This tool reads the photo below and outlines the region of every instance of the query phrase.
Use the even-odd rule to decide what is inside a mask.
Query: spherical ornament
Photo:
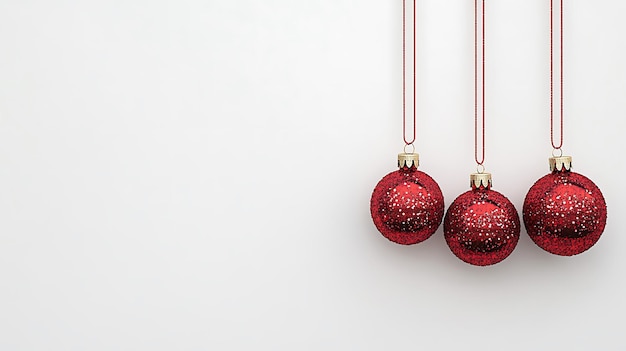
[[[479,181],[477,187],[472,181],[472,190],[458,196],[447,211],[444,221],[444,236],[451,251],[459,258],[465,262],[473,265],[482,266],[492,265],[500,262],[510,255],[516,246],[519,239],[520,229],[520,223],[518,214],[512,203],[504,196],[498,192],[490,189],[490,180],[483,183]]]
[[[437,229],[441,223],[444,210],[444,204],[443,195],[437,183],[425,173],[418,170],[415,163],[409,165],[403,164],[399,170],[388,174],[378,183],[373,192],[370,204],[371,215],[374,223],[383,236],[396,243],[406,245],[416,244],[429,238]]]
[[[607,212],[605,200],[599,188],[590,180],[584,176],[569,170],[569,166],[566,162],[566,166],[559,169],[554,168],[553,172],[539,179],[530,189],[525,199],[523,209],[523,217],[526,229],[532,240],[541,248],[551,253],[564,256],[572,256],[586,251],[598,241],[606,225]]]

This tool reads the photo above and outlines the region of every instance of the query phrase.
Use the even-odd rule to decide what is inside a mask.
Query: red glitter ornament
[[[523,215],[525,226],[530,237],[540,248],[557,255],[570,256],[582,253],[594,245],[599,239],[606,225],[607,213],[605,200],[599,188],[590,180],[584,176],[571,171],[571,157],[567,156],[549,158],[552,172],[538,180],[530,189],[525,199],[523,209]]]
[[[444,211],[444,202],[443,195],[437,183],[425,173],[417,170],[418,161],[417,154],[399,154],[399,170],[390,173],[381,179],[374,189],[370,204],[371,215],[375,225],[382,235],[391,241],[404,245],[416,244],[429,238],[437,229],[441,223]]]
[[[491,175],[487,173],[477,173],[471,175],[472,190],[464,193],[457,197],[448,210],[444,220],[444,236],[451,251],[459,258],[467,263],[478,266],[492,265],[500,262],[510,255],[516,246],[519,239],[520,229],[520,223],[518,214],[512,203],[504,196],[498,192],[491,190]]]

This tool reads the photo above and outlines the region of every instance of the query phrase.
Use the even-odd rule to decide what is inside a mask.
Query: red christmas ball
[[[520,223],[518,214],[512,203],[503,195],[486,187],[480,186],[458,196],[447,211],[444,221],[444,236],[451,251],[459,258],[467,263],[478,266],[492,265],[500,262],[510,255],[516,246],[519,239],[520,229]]]
[[[607,212],[605,200],[599,188],[590,180],[584,176],[563,168],[560,171],[556,170],[538,180],[530,189],[525,199],[523,207],[523,217],[526,229],[532,240],[541,248],[551,253],[564,256],[572,256],[586,251],[598,241],[606,225]]]
[[[417,170],[415,166],[409,167],[405,166],[383,177],[375,188],[371,197],[370,208],[374,224],[384,237],[396,243],[406,245],[416,244],[429,238],[437,229],[441,223],[444,210],[444,202],[443,195],[437,183],[425,173]]]

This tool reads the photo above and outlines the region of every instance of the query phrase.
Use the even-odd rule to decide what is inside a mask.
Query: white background
[[[626,239],[622,230],[625,211],[624,162],[626,63],[626,2],[620,0],[566,1],[566,153],[574,157],[575,170],[591,178],[604,191],[610,217],[603,238],[588,252],[573,258],[551,256],[534,245],[524,231],[513,255],[495,267],[481,268],[466,265],[449,252],[440,230],[425,243],[408,247],[392,244],[378,234],[369,217],[370,192],[381,177],[395,168],[395,156],[401,149],[401,1],[300,0],[62,1],[0,1],[0,350],[9,350],[624,350]],[[529,186],[548,171],[548,0],[500,0],[488,2],[487,169],[494,174],[494,189],[508,196],[519,211]],[[423,170],[438,181],[448,204],[467,188],[473,163],[473,1],[419,1],[419,148]]]

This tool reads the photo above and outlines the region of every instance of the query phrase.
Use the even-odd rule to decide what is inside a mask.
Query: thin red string
[[[563,73],[563,27],[564,29],[563,20],[563,0],[560,0],[560,21],[559,25],[560,29],[560,65],[559,69],[560,75],[560,128],[560,140],[557,146],[554,139],[554,32],[554,14],[553,16],[554,11],[553,0],[550,0],[550,134],[552,147],[557,150],[562,148],[563,144],[564,116],[564,107],[563,88],[564,84]]]
[[[482,43],[482,88],[482,110],[480,111],[482,122],[481,121],[482,127],[481,157],[478,156],[478,138],[479,131],[478,122],[479,118],[478,97],[479,86],[478,71],[479,64],[478,59],[478,45],[479,40],[478,31],[479,26],[478,23],[478,0],[474,0],[475,9],[474,39],[475,83],[475,112],[474,116],[475,146],[475,160],[478,165],[483,165],[485,158],[485,0],[482,0],[482,31],[481,35]]]
[[[415,21],[416,15],[416,0],[413,1],[413,122],[413,129],[412,138],[409,142],[407,138],[407,130],[406,126],[407,122],[406,103],[406,51],[406,0],[403,0],[403,56],[402,54],[403,60],[403,137],[406,145],[410,145],[414,143],[416,139],[416,101],[415,97],[416,85],[416,25]]]

